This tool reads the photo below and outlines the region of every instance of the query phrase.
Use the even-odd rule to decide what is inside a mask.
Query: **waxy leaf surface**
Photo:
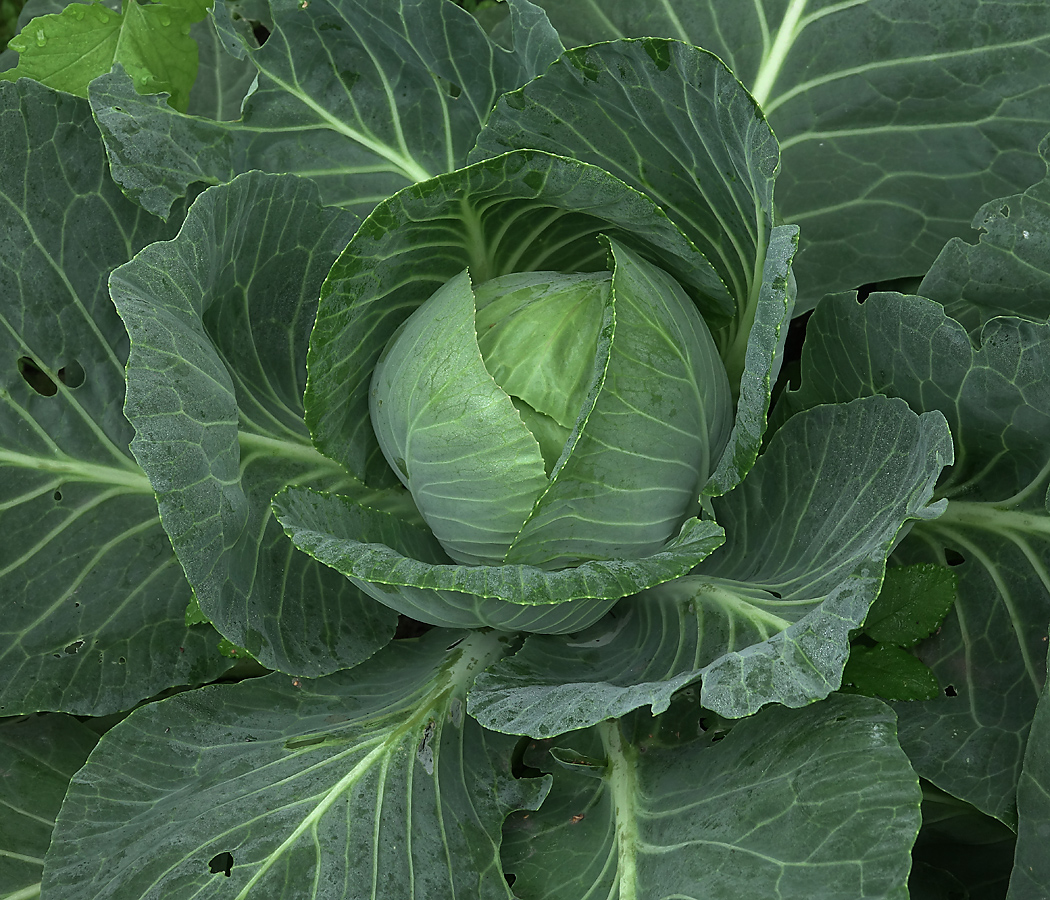
[[[621,602],[609,616],[582,633],[563,637],[530,637],[521,651],[480,676],[470,697],[470,711],[489,729],[542,737],[583,727],[649,703],[655,715],[666,710],[675,690],[702,678],[702,705],[730,718],[749,715],[768,702],[800,707],[826,696],[839,685],[851,629],[858,628],[880,588],[886,555],[905,520],[936,516],[940,509],[928,505],[934,482],[951,456],[950,439],[941,416],[918,418],[902,404],[882,398],[814,409],[779,431],[742,485],[713,503],[717,521],[725,523],[727,543],[686,577]],[[859,432],[870,436],[863,459],[849,458]]]
[[[87,766],[75,777],[58,823],[43,889],[69,900],[170,900],[175,897],[328,900],[338,897],[393,897],[420,900],[449,896],[511,900],[499,860],[500,826],[510,810],[536,808],[547,791],[548,779],[515,779],[509,772],[514,739],[488,733],[464,715],[463,693],[476,670],[504,652],[499,637],[434,630],[420,640],[395,642],[358,668],[312,681],[277,674],[236,684],[209,687],[142,708],[105,735]]]
[[[1014,192],[1044,174],[1035,149],[1050,127],[1050,19],[1043,4],[1017,0],[671,0],[642,4],[634,0],[540,0],[567,47],[625,37],[665,36],[697,45],[720,57],[753,95],[780,141],[782,159],[775,204],[781,220],[802,226],[802,243],[797,262],[801,312],[813,307],[825,293],[879,280],[924,273],[947,239],[967,236],[972,212],[989,198]]]
[[[83,764],[98,738],[96,733],[69,715],[47,715],[17,720],[12,719],[0,724],[0,800],[3,815],[0,819],[0,900],[24,900],[38,896],[45,854],[51,842],[52,830],[71,778]]]
[[[107,144],[115,180],[150,212],[166,217],[171,204],[196,182],[215,184],[252,169],[309,176],[319,183],[325,203],[348,207],[362,215],[399,188],[462,165],[484,120],[500,95],[521,85],[562,51],[544,13],[528,3],[515,2],[515,49],[509,52],[491,41],[469,13],[444,0],[408,0],[402,3],[373,3],[362,0],[274,0],[272,31],[262,48],[247,50],[259,81],[246,99],[239,120],[221,123],[176,112],[160,96],[140,97],[129,77],[118,71],[100,78],[91,86],[92,107]]]
[[[956,462],[939,481],[935,496],[948,502],[941,518],[917,523],[895,552],[895,561],[949,564],[958,578],[958,598],[939,632],[919,647],[919,657],[932,668],[946,694],[938,699],[899,706],[901,740],[920,775],[1012,826],[1015,822],[1014,797],[1031,720],[1045,677],[1045,623],[1050,620],[1050,517],[1046,501],[1050,475],[1050,327],[1011,318],[994,319],[975,335],[976,348],[961,325],[945,315],[941,306],[923,298],[889,293],[870,295],[862,306],[846,295],[826,298],[809,320],[799,392],[785,394],[783,415],[794,409],[875,392],[904,398],[916,411],[939,410],[947,417],[956,445]]]
[[[0,514],[7,526],[0,552],[0,716],[47,709],[97,715],[124,709],[171,685],[205,681],[220,675],[227,663],[214,651],[218,637],[209,627],[186,628],[183,614],[192,594],[159,521],[153,490],[128,449],[133,432],[122,413],[127,336],[108,296],[108,273],[151,241],[170,237],[174,231],[126,200],[109,178],[104,154],[86,101],[24,80],[0,86],[0,327]]]
[[[249,173],[199,196],[176,240],[151,245],[112,275],[113,299],[131,336],[126,413],[137,431],[132,448],[157,493],[162,519],[202,609],[225,636],[272,668],[315,677],[362,661],[392,637],[396,619],[340,576],[295,550],[270,512],[271,497],[289,483],[302,482],[332,489],[361,487],[341,467],[317,453],[309,443],[302,408],[307,343],[321,281],[357,223],[349,212],[320,206],[316,185],[296,177]]]
[[[553,759],[532,762],[554,773],[552,792],[538,812],[512,816],[505,827],[504,867],[515,875],[514,892],[523,900],[552,900],[570,897],[646,898],[777,897],[786,900],[885,898],[904,900],[911,847],[919,822],[919,784],[896,740],[892,710],[870,698],[835,697],[801,710],[771,708],[736,725],[721,741],[707,737],[671,745],[627,741],[617,722],[604,723],[589,732],[569,734],[554,744]]]

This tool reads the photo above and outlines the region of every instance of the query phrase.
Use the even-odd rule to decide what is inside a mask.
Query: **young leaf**
[[[607,761],[601,779],[591,767],[543,766],[553,773],[552,792],[538,812],[511,816],[505,827],[504,867],[515,876],[514,893],[521,898],[639,897],[779,897],[794,900],[814,898],[904,898],[911,845],[919,825],[920,792],[917,781],[896,741],[892,712],[875,699],[839,696],[801,710],[771,708],[738,723],[721,742],[705,738],[670,746],[645,746],[627,741],[616,720],[594,727],[602,742],[578,732],[564,739],[573,745],[595,744]]]
[[[702,678],[702,706],[730,717],[749,715],[768,702],[800,707],[828,695],[837,687],[848,650],[849,631],[859,626],[881,584],[884,559],[905,520],[935,516],[939,508],[927,505],[935,480],[952,452],[942,417],[918,418],[901,403],[880,398],[813,410],[779,430],[742,485],[714,503],[716,517],[726,527],[727,543],[686,577],[621,602],[611,615],[582,633],[563,637],[529,637],[521,651],[480,676],[470,696],[470,710],[487,728],[542,737],[578,728],[650,703],[655,715],[666,709],[675,690]],[[862,461],[855,458],[857,433],[869,436]]]
[[[932,634],[941,623],[955,601],[958,578],[951,569],[931,564],[918,564],[910,566],[888,567],[883,585],[865,620],[864,633],[874,641],[901,647],[910,647]]]
[[[124,709],[170,686],[215,679],[228,665],[213,649],[217,638],[211,627],[186,627],[183,616],[192,594],[159,521],[153,489],[128,449],[133,430],[122,415],[127,336],[105,289],[109,272],[149,242],[171,237],[174,231],[125,199],[108,177],[105,156],[86,101],[26,80],[0,84],[0,227],[0,504],[6,533],[0,545],[0,716],[47,709],[97,715]]]
[[[781,143],[782,163],[776,196],[779,219],[802,226],[802,247],[796,273],[803,292],[797,311],[810,310],[824,294],[873,281],[923,273],[949,237],[966,236],[973,211],[989,198],[1010,193],[1042,176],[1043,168],[1033,149],[1049,129],[1045,112],[1050,93],[1050,20],[1043,5],[1025,0],[954,0],[948,4],[883,0],[832,3],[809,0],[757,0],[751,3],[728,3],[717,0],[670,0],[645,4],[630,0],[539,0],[568,47],[626,37],[664,36],[701,46],[720,57],[752,93]]]
[[[784,411],[874,393],[903,397],[915,410],[940,410],[946,416],[957,444],[958,461],[939,482],[936,495],[948,503],[940,519],[918,522],[896,550],[896,561],[949,565],[958,578],[958,598],[938,634],[922,644],[919,657],[931,667],[946,694],[937,700],[899,705],[901,741],[921,776],[1012,826],[1015,820],[1014,797],[1028,731],[1045,676],[1045,623],[1050,617],[1046,572],[1050,562],[1050,518],[1046,498],[1050,479],[1050,326],[1006,318],[992,320],[975,336],[976,348],[962,326],[946,316],[940,305],[916,296],[871,294],[861,306],[850,296],[828,297],[808,321],[800,391],[783,394]]]
[[[205,18],[210,0],[171,0],[145,3],[123,2],[121,13],[114,12],[100,2],[88,4],[72,3],[60,13],[33,18],[8,45],[19,53],[18,66],[0,74],[0,79],[13,80],[23,77],[31,78],[50,87],[87,98],[89,84],[95,77],[108,73],[117,62],[128,72],[140,93],[168,93],[173,108],[185,111],[197,72],[198,56],[197,44],[190,35],[191,25]]]
[[[884,644],[873,647],[857,645],[852,646],[842,676],[843,685],[852,685],[859,693],[887,700],[909,701],[918,700],[929,700],[939,696],[940,688],[932,672],[923,662],[900,647]]]
[[[0,804],[5,813],[0,818],[0,897],[4,900],[22,900],[38,896],[44,857],[51,840],[53,823],[58,814],[70,780],[85,761],[98,739],[98,734],[71,717],[60,714],[4,721],[0,727]]]
[[[92,758],[71,784],[48,856],[43,892],[71,900],[142,900],[150,898],[251,896],[252,900],[319,900],[339,896],[399,897],[420,900],[450,896],[512,900],[499,861],[501,823],[511,810],[536,808],[548,790],[549,779],[515,779],[510,772],[515,740],[488,733],[464,715],[463,693],[474,672],[503,654],[505,637],[435,630],[416,640],[393,642],[360,667],[312,681],[278,674],[191,692],[139,709],[105,735]]]
[[[357,224],[352,213],[321,207],[316,186],[301,178],[249,173],[199,196],[176,240],[150,246],[112,274],[111,296],[131,336],[126,413],[137,432],[131,447],[157,494],[162,521],[204,613],[227,637],[269,667],[315,677],[363,661],[392,637],[396,617],[356,590],[347,580],[294,550],[270,512],[270,499],[287,484],[295,482],[351,491],[361,486],[310,446],[300,401],[306,378],[306,348],[321,280]]]

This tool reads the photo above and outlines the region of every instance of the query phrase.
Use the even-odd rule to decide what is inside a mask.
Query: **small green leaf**
[[[930,635],[937,629],[955,600],[957,588],[957,576],[950,569],[930,563],[888,568],[880,593],[870,609],[863,631],[876,642],[903,647],[912,646]]]
[[[36,17],[8,45],[21,55],[16,67],[0,74],[0,78],[13,81],[21,77],[31,78],[50,87],[86,98],[88,85],[95,77],[109,73],[115,64],[121,64],[132,78],[138,93],[169,93],[171,106],[184,111],[188,105],[190,90],[196,77],[198,62],[197,44],[189,34],[191,25],[205,18],[210,0],[171,0],[165,3],[124,2],[122,13],[116,13],[100,3],[68,5],[61,13]]]
[[[938,696],[940,690],[937,680],[930,669],[920,660],[900,647],[882,644],[872,647],[854,644],[843,672],[843,683],[853,685],[859,693],[888,700],[930,700]]]

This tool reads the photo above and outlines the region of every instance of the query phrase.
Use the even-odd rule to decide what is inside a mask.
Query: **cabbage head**
[[[714,331],[733,319],[733,301],[714,269],[654,202],[597,167],[534,151],[516,151],[405,189],[373,210],[333,267],[323,287],[308,357],[307,421],[317,449],[341,463],[372,491],[336,495],[296,488],[277,496],[274,509],[296,546],[340,571],[369,596],[417,620],[442,626],[556,633],[574,632],[600,619],[618,599],[685,575],[724,541],[724,531],[704,513],[701,498],[731,440],[737,392]]]

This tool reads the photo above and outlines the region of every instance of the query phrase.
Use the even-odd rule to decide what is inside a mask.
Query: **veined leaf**
[[[131,447],[157,493],[162,520],[202,609],[223,634],[271,668],[314,676],[357,664],[392,638],[396,617],[359,592],[348,581],[294,550],[269,510],[272,496],[290,482],[353,492],[363,487],[310,445],[303,418],[301,397],[306,378],[306,348],[321,281],[357,223],[347,211],[321,207],[316,186],[301,178],[249,173],[199,196],[176,239],[146,248],[111,276],[111,296],[131,335],[126,412],[137,432]]]
[[[1045,623],[1050,620],[1050,594],[1046,573],[1050,563],[1050,517],[1046,501],[1050,475],[1050,326],[1006,318],[994,319],[975,335],[976,348],[961,325],[946,316],[941,306],[923,298],[886,293],[870,295],[862,306],[849,296],[828,297],[809,320],[799,392],[784,394],[784,412],[870,392],[903,397],[916,410],[941,410],[947,418],[957,444],[957,461],[938,483],[936,496],[948,503],[940,519],[918,522],[896,551],[896,561],[947,564],[958,577],[958,598],[938,634],[922,644],[918,656],[931,667],[947,694],[937,700],[900,705],[901,741],[921,776],[1012,826],[1015,822],[1014,797],[1030,723],[1045,677]]]
[[[593,560],[553,572],[527,565],[455,566],[430,532],[347,498],[293,487],[275,497],[274,510],[296,546],[342,573],[380,602],[420,621],[451,627],[490,627],[508,631],[573,632],[595,623],[619,598],[682,576],[723,542],[723,530],[713,522],[690,519],[661,552],[635,560]]]
[[[104,736],[87,766],[75,777],[57,823],[55,841],[48,856],[43,891],[70,900],[169,900],[176,897],[317,900],[339,897],[512,899],[499,860],[501,822],[511,810],[536,808],[548,790],[549,778],[516,780],[510,772],[514,739],[488,733],[464,715],[463,693],[476,671],[504,653],[505,636],[434,631],[417,640],[394,642],[360,667],[313,681],[278,675],[188,693],[139,709]]]
[[[849,632],[860,625],[881,584],[885,559],[900,528],[909,519],[935,517],[940,507],[928,505],[934,482],[951,455],[950,437],[940,416],[917,418],[904,404],[880,398],[817,408],[777,432],[743,484],[713,504],[716,518],[726,529],[727,543],[686,577],[621,602],[609,616],[582,633],[563,637],[530,636],[520,652],[480,676],[470,696],[470,711],[489,729],[542,737],[589,725],[649,703],[655,715],[666,710],[674,691],[702,678],[702,706],[729,717],[746,716],[768,702],[802,707],[837,689],[848,651]],[[862,458],[856,455],[856,435],[868,435]]]
[[[85,761],[98,739],[98,734],[72,717],[62,714],[4,721],[0,727],[0,806],[5,811],[0,818],[0,900],[30,900],[38,895],[45,854],[50,844],[54,821],[57,817],[70,780]]]
[[[187,628],[182,617],[192,594],[159,521],[153,489],[127,448],[133,432],[121,412],[127,336],[105,290],[108,273],[146,244],[174,232],[126,200],[108,178],[105,159],[85,101],[25,80],[0,86],[0,336],[4,362],[0,380],[0,514],[6,529],[0,552],[0,716],[47,709],[98,715],[123,709],[172,685],[204,681],[219,676],[227,664],[213,649],[218,636],[208,627]]]
[[[726,492],[742,479],[757,456],[765,426],[770,387],[779,372],[782,348],[796,293],[791,267],[799,236],[796,227],[773,228],[773,181],[779,158],[776,140],[753,102],[730,71],[712,54],[670,40],[625,41],[572,50],[540,77],[502,99],[480,135],[472,161],[515,148],[536,148],[597,165],[653,199],[700,249],[726,287],[730,302],[718,315],[703,309],[719,346],[738,408],[730,446],[705,493],[713,497]]]
[[[507,51],[490,40],[470,14],[445,0],[406,0],[400,3],[336,0],[273,0],[271,34],[261,49],[247,48],[258,77],[237,121],[222,123],[179,114],[159,97],[138,97],[130,77],[118,71],[99,78],[90,88],[94,112],[107,144],[114,178],[130,197],[164,218],[172,204],[195,182],[215,184],[252,169],[309,176],[320,185],[325,204],[345,206],[362,215],[398,189],[460,166],[499,95],[521,85],[561,51],[543,13],[524,0],[516,0],[515,50]]]
[[[1050,834],[1050,681],[1044,685],[1034,716],[1017,789],[1018,835],[1014,868],[1006,900],[1038,900],[1050,892],[1050,862],[1045,851]]]
[[[986,203],[973,218],[972,227],[983,231],[976,244],[970,245],[960,238],[954,238],[947,243],[922,281],[917,293],[943,304],[947,313],[971,331],[998,315],[1017,315],[1045,321],[1050,315],[1050,177],[1046,177],[1023,192]],[[1039,151],[1044,162],[1050,165],[1050,137],[1040,143]]]
[[[718,55],[752,93],[780,141],[782,160],[776,204],[780,220],[800,224],[803,233],[796,274],[803,293],[797,311],[809,310],[828,291],[851,289],[863,283],[923,273],[949,237],[967,237],[972,211],[991,197],[1007,195],[1041,177],[1044,169],[1033,150],[1050,127],[1046,111],[1050,93],[1050,20],[1043,5],[1022,0],[754,0],[667,0],[643,5],[634,0],[539,0],[568,47],[625,37],[661,36],[696,44]]]
[[[119,14],[100,2],[88,4],[72,3],[59,13],[34,18],[8,44],[19,53],[18,66],[0,74],[0,81],[28,77],[55,89],[87,98],[89,81],[110,71],[116,62],[122,65],[142,93],[167,93],[175,110],[186,110],[197,70],[198,56],[197,44],[190,35],[191,25],[205,18],[211,0],[167,0],[145,3],[130,0],[123,3]]]
[[[515,875],[514,892],[523,900],[588,897],[628,898],[777,897],[789,900],[880,898],[905,899],[911,845],[919,825],[920,792],[916,778],[896,741],[893,714],[884,704],[866,697],[835,697],[802,710],[771,708],[743,721],[717,742],[708,737],[669,746],[628,741],[616,720],[565,737],[555,745],[604,759],[604,766],[561,766],[551,760],[528,760],[553,773],[552,792],[538,812],[511,816],[505,827],[504,866]],[[578,754],[563,750],[557,760],[573,760]]]

